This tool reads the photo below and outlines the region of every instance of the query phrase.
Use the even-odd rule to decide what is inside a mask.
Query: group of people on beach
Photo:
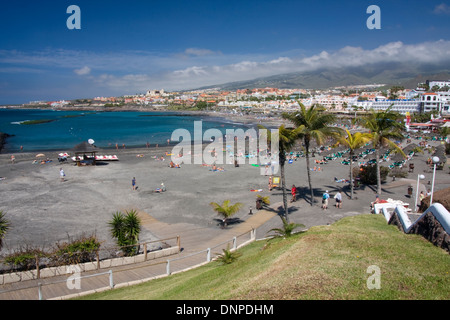
[[[327,210],[330,197],[331,197],[328,190],[327,190],[323,193],[322,198],[322,210]],[[343,200],[341,192],[338,190],[334,197],[335,201],[335,207],[341,209],[342,207],[342,200]]]
[[[155,193],[162,193],[167,191],[167,189],[164,183],[161,183],[161,186],[152,191]],[[131,181],[132,189],[134,191],[136,191],[138,189],[136,177],[133,177]]]
[[[322,209],[324,210],[328,209],[328,204],[330,197],[329,191],[327,190],[323,193],[322,200]],[[343,198],[341,193],[339,189],[334,197],[336,204],[335,202],[335,207],[340,209],[342,208],[342,204]],[[297,187],[294,185],[292,185],[291,190],[291,195],[292,197],[290,202],[296,202],[297,200]],[[273,179],[270,175],[269,179],[269,183],[268,187],[270,192],[274,188]]]

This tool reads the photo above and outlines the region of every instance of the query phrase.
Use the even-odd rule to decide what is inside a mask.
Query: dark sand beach
[[[145,212],[156,219],[169,224],[185,223],[187,228],[206,227],[221,232],[216,215],[209,202],[221,203],[225,200],[244,203],[243,209],[235,216],[243,221],[249,218],[250,206],[256,215],[255,202],[257,194],[270,197],[272,209],[277,210],[282,204],[282,193],[280,189],[268,190],[268,176],[261,175],[260,169],[247,163],[236,168],[227,158],[227,164],[221,165],[225,171],[210,172],[211,167],[195,164],[182,164],[180,168],[169,168],[170,157],[165,155],[173,150],[171,146],[157,148],[119,149],[103,150],[104,154],[117,155],[120,160],[115,162],[101,162],[96,166],[76,167],[72,161],[62,164],[58,163],[58,152],[43,152],[52,162],[44,164],[33,164],[39,152],[14,154],[16,159],[13,165],[10,160],[11,154],[0,154],[0,188],[0,208],[11,222],[11,230],[6,234],[4,252],[25,245],[50,247],[59,241],[65,241],[70,237],[95,234],[106,246],[114,243],[109,234],[108,222],[115,212],[134,209]],[[295,184],[298,191],[298,201],[290,204],[290,221],[303,224],[307,227],[330,224],[344,217],[370,213],[370,202],[375,199],[375,186],[365,186],[355,191],[355,200],[348,200],[349,190],[344,183],[335,182],[333,178],[348,179],[348,166],[341,164],[342,159],[331,161],[321,166],[321,171],[311,172],[316,202],[311,206],[308,197],[309,193],[305,157],[286,164],[286,183],[290,200],[290,187]],[[429,154],[418,154],[411,160],[415,165],[415,171],[406,178],[393,180],[389,177],[384,185],[381,197],[404,201],[414,208],[414,193],[411,198],[407,192],[409,186],[416,186],[417,175],[423,173],[426,177],[420,186],[421,191],[432,187],[426,183],[432,180],[432,172],[425,163]],[[321,195],[326,189],[333,196],[339,188],[344,193],[342,209],[335,208],[333,198],[327,211],[321,210]],[[435,191],[450,187],[448,165],[436,175]],[[270,228],[281,227],[281,220],[277,216],[258,229],[258,237],[263,237]],[[147,230],[142,230],[141,241],[155,240],[155,236]],[[153,193],[163,182],[168,190],[164,193]],[[137,191],[132,190],[131,180],[135,176],[137,181]],[[65,182],[60,181],[60,167],[66,172]],[[321,159],[322,155],[316,155],[316,159]],[[435,146],[440,142],[432,142]],[[258,189],[262,192],[252,192]]]

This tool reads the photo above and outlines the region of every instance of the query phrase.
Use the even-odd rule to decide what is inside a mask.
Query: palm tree
[[[112,237],[117,239],[118,244],[127,255],[132,255],[133,251],[138,252],[139,246],[135,248],[132,246],[137,244],[139,240],[139,236],[141,229],[141,222],[136,211],[133,210],[124,214],[121,212],[117,212],[113,215],[113,219],[109,222],[110,230]]]
[[[350,131],[346,130],[347,136],[343,135],[338,138],[338,143],[344,145],[350,149],[349,156],[350,154],[350,182],[351,194],[350,198],[353,199],[354,190],[353,177],[353,172],[352,161],[355,150],[363,146],[367,143],[372,140],[372,135],[368,133],[357,132],[352,135]]]
[[[241,203],[237,203],[233,205],[230,205],[230,200],[225,200],[222,205],[218,204],[219,203],[211,202],[210,204],[213,208],[213,210],[217,212],[219,216],[221,216],[223,220],[224,227],[226,227],[228,219],[235,214],[242,208],[243,204]]]
[[[262,202],[262,205],[270,205],[270,198],[269,196],[265,196],[257,195],[257,200]]]
[[[445,143],[448,136],[449,134],[450,136],[450,127],[441,127],[439,130],[439,134],[445,141]]]
[[[405,157],[404,153],[399,146],[390,140],[394,138],[403,140],[404,138],[402,131],[404,127],[400,114],[391,111],[391,107],[384,111],[372,111],[366,116],[362,118],[362,124],[365,128],[369,129],[372,136],[372,140],[375,151],[376,163],[377,185],[377,193],[381,195],[381,182],[379,158],[379,152],[381,147],[387,146],[402,154]]]
[[[222,249],[223,253],[217,256],[216,261],[220,262],[223,265],[230,264],[236,261],[242,254],[236,251],[234,251],[230,249],[230,244],[229,246],[228,244],[227,249]]]
[[[283,199],[284,211],[284,218],[289,223],[288,210],[287,198],[286,189],[285,169],[286,157],[286,153],[290,151],[295,144],[296,140],[302,128],[290,129],[284,127],[286,126],[282,125],[279,128],[279,158],[280,170],[282,186]]]
[[[279,157],[280,171],[282,186],[283,199],[284,213],[283,215],[286,220],[289,221],[288,214],[288,209],[286,188],[285,173],[286,153],[290,151],[293,147],[300,133],[302,128],[290,129],[292,128],[287,128],[283,125],[281,125],[278,130],[279,146]],[[270,144],[272,140],[272,137],[269,130],[268,132],[268,139]],[[265,129],[265,127],[261,125],[257,126],[261,129]]]
[[[2,249],[3,245],[3,240],[6,234],[10,227],[10,223],[9,220],[7,220],[3,211],[0,211],[0,250]]]
[[[328,113],[324,113],[324,108],[317,105],[313,105],[308,109],[299,101],[300,111],[295,113],[290,114],[284,113],[282,116],[293,123],[299,131],[298,137],[303,140],[305,149],[306,163],[309,187],[311,195],[311,207],[314,203],[314,195],[311,181],[310,168],[310,156],[309,158],[311,142],[315,141],[318,145],[322,145],[328,137],[339,136],[342,131],[342,129],[334,127],[330,127],[329,124],[333,123],[335,119],[334,115]]]
[[[282,217],[283,224],[283,228],[274,228],[268,231],[271,232],[275,232],[275,236],[278,237],[282,237],[287,238],[292,236],[294,230],[300,227],[306,227],[302,224],[292,223],[290,223],[285,219]]]

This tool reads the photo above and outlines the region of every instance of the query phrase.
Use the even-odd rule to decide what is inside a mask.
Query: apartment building
[[[450,115],[450,91],[444,91],[442,92],[424,93],[421,98],[422,108],[424,112],[436,110],[443,114]]]
[[[450,115],[450,91],[446,91],[448,92],[438,92],[442,101],[442,106],[441,113],[446,115]]]
[[[429,87],[430,89],[436,86],[440,88],[445,87],[450,87],[450,80],[427,80],[426,83]]]
[[[390,100],[387,99],[383,100],[379,100],[372,102],[372,109],[376,111],[381,111],[386,110],[390,107],[392,111],[397,112],[401,114],[412,113],[416,113],[420,112],[420,100],[414,99],[410,99]]]
[[[427,112],[436,111],[440,112],[442,108],[442,100],[439,94],[434,92],[427,92],[429,93],[424,93],[421,95],[420,102],[421,111],[423,112]]]

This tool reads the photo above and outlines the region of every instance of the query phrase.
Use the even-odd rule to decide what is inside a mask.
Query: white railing
[[[240,235],[211,247],[200,251],[164,261],[151,264],[147,264],[144,266],[137,266],[126,269],[122,269],[114,271],[112,269],[107,272],[98,273],[84,276],[77,276],[72,278],[44,283],[37,283],[37,296],[39,300],[44,300],[44,291],[49,292],[53,290],[45,290],[45,286],[60,285],[66,286],[69,281],[78,281],[86,278],[99,277],[105,275],[109,275],[109,286],[97,288],[97,289],[60,296],[48,298],[47,299],[61,300],[78,297],[95,292],[99,292],[112,289],[131,285],[137,283],[143,283],[158,278],[169,276],[173,274],[186,271],[210,262],[219,255],[213,252],[214,249],[221,248],[226,248],[232,251],[236,250],[256,240],[256,230],[253,229]],[[114,272],[126,272],[134,269],[145,268],[149,268],[160,269],[157,271],[153,271],[154,276],[138,280],[125,283],[115,284],[113,277]],[[36,286],[31,286],[26,288],[22,288],[0,291],[0,295],[16,292],[23,290],[35,290]],[[166,263],[165,273],[160,267]],[[196,256],[200,258],[191,259]],[[178,263],[178,268],[174,265]]]
[[[432,213],[434,217],[438,220],[446,232],[450,235],[450,213],[441,203],[435,203],[427,209],[413,224],[408,216],[404,207],[400,205],[396,206],[393,213],[396,213],[399,219],[405,233],[409,233],[409,232],[414,226],[416,224],[423,219],[423,217],[429,213]],[[380,211],[384,216],[388,223],[392,215],[389,212],[387,207],[383,207],[378,211],[374,211],[377,215]]]

